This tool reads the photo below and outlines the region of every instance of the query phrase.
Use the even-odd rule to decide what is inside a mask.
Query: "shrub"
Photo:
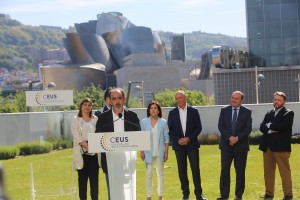
[[[8,159],[16,157],[18,154],[19,156],[20,150],[18,147],[14,146],[1,146],[0,149],[0,160]]]
[[[53,150],[60,149],[64,149],[71,148],[72,146],[72,142],[70,140],[60,137],[58,138],[54,137],[49,137],[45,140],[49,142],[53,145]]]
[[[300,144],[300,133],[296,133],[292,135],[291,142],[293,144]]]
[[[46,142],[48,141],[42,143],[39,141],[35,141],[31,142],[28,142],[19,144],[18,146],[20,150],[20,155],[26,155],[39,154],[48,153],[52,150],[53,146],[50,142]]]
[[[218,144],[219,142],[219,134],[217,133],[214,133],[210,134],[200,134],[199,139],[200,144],[209,144],[207,145]]]
[[[256,145],[260,144],[260,142],[262,138],[263,134],[258,130],[254,130],[250,133],[249,138],[249,144]]]

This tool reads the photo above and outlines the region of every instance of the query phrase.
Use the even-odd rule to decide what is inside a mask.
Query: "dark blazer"
[[[99,119],[99,117],[102,113],[107,111],[111,109],[106,105],[105,106],[101,108],[97,111],[96,110],[95,114]]]
[[[110,110],[101,114],[98,119],[95,132],[97,133],[106,132],[114,132],[114,126],[112,110],[111,108]],[[127,109],[128,108],[124,108],[124,130],[127,131],[140,131],[140,125],[138,117],[136,113]],[[103,153],[101,155],[101,161],[102,169],[104,173],[107,173],[107,168],[106,155],[107,154]]]
[[[197,109],[190,106],[187,106],[187,117],[186,132],[185,137],[182,130],[182,129],[178,107],[173,108],[169,113],[168,117],[169,135],[172,141],[172,146],[173,150],[188,150],[197,148],[201,147],[197,137],[201,133],[202,129],[202,127],[199,113]],[[179,138],[189,137],[190,141],[188,145],[179,145],[178,142]]]
[[[235,135],[238,137],[238,141],[234,146],[235,150],[242,151],[249,151],[249,146],[248,137],[252,130],[252,119],[251,115],[252,111],[248,108],[244,106],[241,105],[238,114],[236,131]],[[229,138],[232,136],[231,131],[232,109],[232,105],[222,108],[221,110],[218,123],[218,128],[221,134],[220,140],[219,143],[219,149],[222,150],[227,150],[231,148],[229,144]]]
[[[260,126],[260,130],[263,134],[263,137],[260,144],[259,149],[265,152],[269,147],[271,151],[278,152],[291,152],[291,139],[293,122],[294,116],[294,112],[290,110],[285,107],[283,107],[278,113],[274,118],[274,116],[275,112],[273,108],[271,111],[267,112]],[[265,125],[270,122],[271,122],[270,129],[273,131],[277,131],[274,133],[268,134],[269,130],[269,128]]]

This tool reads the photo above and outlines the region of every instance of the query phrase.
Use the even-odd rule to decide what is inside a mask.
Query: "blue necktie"
[[[236,136],[235,135],[237,122],[237,110],[235,107],[234,112],[231,124],[231,131],[232,135]]]

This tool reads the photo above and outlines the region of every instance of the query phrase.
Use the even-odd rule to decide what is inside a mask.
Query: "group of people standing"
[[[140,151],[140,158],[145,162],[146,170],[146,190],[147,200],[152,200],[152,180],[155,165],[158,183],[157,188],[158,199],[162,200],[164,193],[164,163],[168,158],[168,150],[170,142],[176,155],[178,175],[181,184],[182,200],[188,200],[190,195],[188,172],[188,160],[191,170],[196,200],[206,200],[201,185],[199,149],[200,145],[198,137],[202,130],[201,120],[198,110],[187,104],[187,96],[183,90],[177,91],[174,96],[177,106],[170,111],[167,120],[162,118],[162,110],[159,102],[151,102],[147,108],[147,117],[140,121],[136,113],[125,107],[126,98],[124,92],[121,88],[109,88],[104,95],[106,106],[92,115],[92,103],[90,99],[85,99],[81,102],[78,114],[74,118],[72,124],[72,131],[74,144],[73,151],[73,161],[74,169],[78,171],[79,198],[82,200],[87,199],[87,182],[90,181],[90,195],[92,200],[98,200],[98,184],[99,166],[105,174],[108,191],[108,199],[110,200],[109,183],[106,153],[88,153],[87,133],[137,131],[150,131],[150,151]],[[217,200],[229,200],[230,186],[230,169],[233,161],[236,175],[235,200],[242,200],[245,188],[245,174],[247,158],[249,147],[248,137],[252,130],[252,110],[242,105],[244,94],[238,90],[232,93],[230,105],[221,109],[218,124],[220,134],[219,146],[221,153],[220,196]],[[273,102],[274,108],[267,113],[260,126],[263,137],[259,149],[263,151],[265,191],[261,198],[265,200],[274,198],[275,177],[276,163],[282,179],[282,186],[284,194],[283,200],[293,200],[291,172],[289,161],[291,150],[291,137],[294,113],[285,107],[286,95],[282,92],[275,92]]]

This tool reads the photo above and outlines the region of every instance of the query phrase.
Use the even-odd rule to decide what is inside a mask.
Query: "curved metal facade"
[[[106,73],[111,74],[116,70],[124,67],[124,58],[134,53],[136,59],[136,54],[142,54],[157,53],[164,54],[165,52],[164,48],[157,33],[152,31],[150,28],[141,26],[136,26],[130,22],[127,18],[123,17],[122,13],[116,12],[111,12],[109,13],[104,13],[97,15],[97,20],[93,20],[83,23],[76,23],[75,26],[78,33],[67,33],[64,42],[66,48],[73,63],[83,63],[87,64],[92,63],[100,63],[106,66]],[[153,65],[157,65],[156,64],[153,60]]]

